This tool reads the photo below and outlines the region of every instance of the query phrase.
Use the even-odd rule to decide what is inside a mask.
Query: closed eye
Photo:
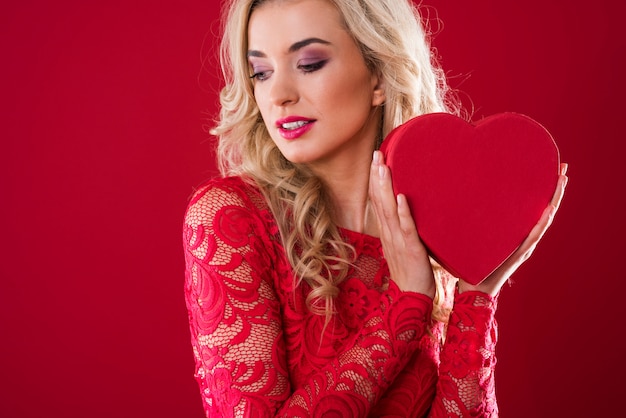
[[[251,75],[250,78],[253,79],[260,81],[263,81],[268,79],[271,74],[271,71],[260,71]]]
[[[311,73],[316,71],[319,70],[325,66],[328,61],[329,60],[323,60],[308,64],[301,64],[297,67],[305,73]]]

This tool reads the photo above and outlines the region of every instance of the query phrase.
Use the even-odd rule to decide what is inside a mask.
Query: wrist
[[[466,292],[474,292],[472,291],[484,293],[492,297],[496,297],[499,292],[491,286],[486,286],[485,281],[482,282],[476,285],[473,285],[463,280],[459,280],[457,286],[457,290],[459,294]]]
[[[408,292],[419,293],[424,295],[428,297],[432,300],[435,296],[436,288],[434,280],[434,277],[431,273],[428,277],[418,278],[412,278],[412,280],[407,280],[398,282],[394,280],[399,289],[404,292]]]

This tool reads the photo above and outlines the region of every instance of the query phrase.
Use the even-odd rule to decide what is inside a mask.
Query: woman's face
[[[358,47],[344,27],[338,10],[328,0],[291,0],[287,1],[268,1],[253,11],[248,26],[248,56],[256,101],[268,131],[283,155],[290,161],[309,165],[312,169],[328,170],[353,167],[356,161],[369,163],[378,133],[380,114],[377,108],[384,100],[384,94],[379,85],[379,78],[370,72]]]

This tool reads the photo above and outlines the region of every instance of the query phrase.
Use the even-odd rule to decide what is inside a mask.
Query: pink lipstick
[[[291,140],[296,139],[300,137],[310,130],[313,126],[315,120],[299,116],[288,116],[288,117],[280,119],[276,121],[276,126],[281,136],[286,139]]]

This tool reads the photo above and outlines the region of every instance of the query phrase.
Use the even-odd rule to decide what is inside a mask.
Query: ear
[[[375,107],[380,106],[384,103],[386,99],[385,90],[385,84],[382,77],[379,73],[378,75],[373,75],[372,78],[373,93],[372,96],[372,106]]]

